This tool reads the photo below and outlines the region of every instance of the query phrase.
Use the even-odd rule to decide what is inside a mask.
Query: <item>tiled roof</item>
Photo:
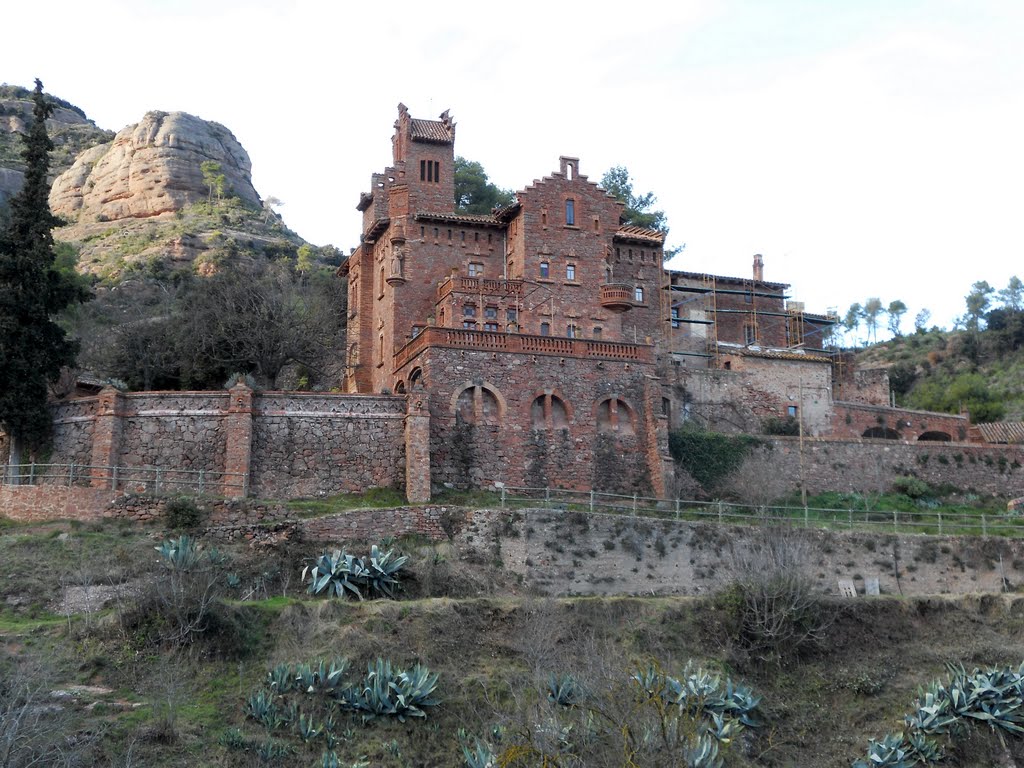
[[[663,244],[665,237],[664,233],[658,231],[631,225],[625,225],[619,227],[614,236],[623,239],[636,240],[658,244]]]
[[[435,213],[429,212],[416,212],[413,217],[417,220],[431,220],[472,225],[483,225],[500,226],[497,218],[493,215]]]
[[[807,362],[830,363],[831,359],[827,356],[777,349],[742,347],[727,346],[719,344],[719,352],[723,354],[736,354],[740,356],[784,360],[795,360]]]
[[[986,443],[1002,443],[1017,444],[1024,443],[1024,422],[996,422],[998,423],[978,424],[977,427]]]
[[[440,121],[427,120],[412,118],[411,123],[410,137],[415,141],[448,144],[454,141],[450,126]]]
[[[706,278],[711,278],[718,282],[734,284],[743,284],[752,283],[763,287],[784,290],[790,287],[789,284],[764,281],[755,281],[749,278],[716,275],[705,273],[699,273],[676,270],[669,270],[670,276],[677,275],[689,279],[702,280]]]

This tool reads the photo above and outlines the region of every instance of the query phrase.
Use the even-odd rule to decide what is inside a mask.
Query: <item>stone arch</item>
[[[927,431],[918,436],[917,441],[952,442],[952,437],[949,433],[941,431]]]
[[[897,440],[901,438],[900,433],[890,427],[876,426],[865,430],[862,435],[863,438],[880,439],[888,439]]]
[[[394,390],[394,394],[399,395],[406,394],[406,385],[405,381],[400,379],[395,385]]]
[[[567,429],[573,417],[573,410],[558,389],[547,389],[538,393],[531,403],[530,412],[532,428],[536,430]]]
[[[408,379],[408,388],[410,391],[421,390],[423,389],[423,372],[421,367],[415,367],[410,373]]]
[[[636,430],[636,411],[625,399],[617,395],[613,395],[596,402],[594,409],[594,415],[598,433],[613,433],[625,436],[635,435]]]
[[[506,403],[504,398],[492,383],[480,381],[469,381],[456,388],[451,399],[451,411],[461,423],[476,425],[498,426],[502,422],[506,408]]]

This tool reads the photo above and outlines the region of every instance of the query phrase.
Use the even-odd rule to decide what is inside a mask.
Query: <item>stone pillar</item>
[[[669,420],[663,409],[661,384],[659,378],[647,376],[644,381],[647,461],[653,490],[655,497],[665,499],[672,495],[674,488],[674,464],[669,451]]]
[[[253,391],[241,380],[229,390],[228,410],[226,416],[226,450],[222,493],[228,497],[243,497],[248,495],[252,444],[252,435]]]
[[[409,502],[414,504],[425,503],[430,500],[431,482],[430,447],[430,417],[425,393],[417,392],[408,395],[405,429],[406,495]]]
[[[113,485],[115,476],[112,468],[118,465],[120,458],[120,442],[123,413],[123,394],[113,387],[108,385],[102,389],[98,396],[97,410],[94,422],[91,456],[90,483],[91,487],[109,487]]]

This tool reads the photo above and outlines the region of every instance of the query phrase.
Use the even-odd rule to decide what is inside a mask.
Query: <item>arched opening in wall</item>
[[[898,440],[902,436],[895,430],[888,427],[877,426],[875,427],[870,427],[863,432],[862,437],[876,439],[887,439]]]
[[[403,380],[399,380],[395,385],[394,390],[395,394],[401,395],[406,393],[406,385]]]
[[[418,367],[412,370],[408,379],[408,387],[410,391],[423,389],[422,369]]]
[[[459,423],[477,425],[496,426],[500,425],[502,414],[502,403],[498,394],[488,386],[480,384],[465,386],[455,399],[454,412]]]
[[[634,415],[632,408],[621,398],[613,397],[600,401],[596,408],[596,420],[598,433],[615,433],[620,435],[627,436],[635,434]]]
[[[536,430],[568,429],[570,419],[570,411],[564,400],[556,394],[548,392],[536,396],[531,405],[531,427]]]
[[[952,436],[948,433],[940,431],[928,431],[923,433],[917,438],[919,442],[922,441],[950,442],[952,441]]]

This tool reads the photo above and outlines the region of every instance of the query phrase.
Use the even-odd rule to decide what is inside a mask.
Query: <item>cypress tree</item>
[[[44,96],[41,81],[35,80],[33,123],[24,141],[23,154],[26,166],[23,188],[10,201],[10,217],[7,227],[0,235],[0,427],[11,437],[11,463],[20,461],[20,445],[41,446],[49,440],[52,420],[47,405],[47,383],[56,380],[62,367],[74,364],[78,344],[67,336],[53,318],[71,304],[88,298],[88,292],[72,279],[56,270],[52,229],[61,222],[49,209],[49,153],[54,147],[47,134],[46,119],[54,109]]]

